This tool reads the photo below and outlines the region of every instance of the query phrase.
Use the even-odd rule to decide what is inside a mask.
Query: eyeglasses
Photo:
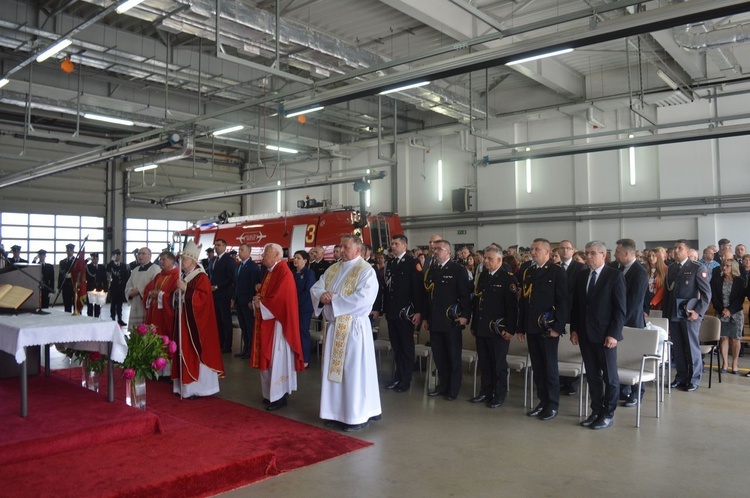
[[[604,254],[603,252],[593,251],[588,251],[584,252],[585,256],[594,256],[598,254]]]
[[[557,248],[559,249],[557,250],[564,250],[566,251],[575,249],[572,247],[567,247],[561,246]]]
[[[448,251],[447,249],[443,247],[438,246],[433,249],[434,252]]]

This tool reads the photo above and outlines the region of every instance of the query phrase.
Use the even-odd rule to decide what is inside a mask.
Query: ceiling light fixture
[[[159,166],[158,165],[154,163],[149,163],[151,164],[145,164],[145,165],[134,168],[132,171],[136,172],[140,172],[155,169]]]
[[[285,115],[286,118],[296,117],[297,116],[322,110],[324,109],[323,105],[318,107],[296,111],[293,112]]]
[[[287,153],[293,154],[297,154],[299,150],[288,148],[272,145],[266,145],[266,149]]]
[[[1,79],[0,80],[0,88],[2,88],[3,87],[9,83],[9,79],[5,78]]]
[[[541,54],[525,58],[520,59],[506,63],[506,66],[510,66],[536,60],[550,57],[564,54],[572,52],[575,49],[571,48],[567,48],[556,51]]]
[[[143,2],[145,0],[127,0],[121,4],[115,9],[118,14],[122,14],[127,11]]]
[[[392,93],[400,92],[406,90],[421,87],[430,84],[430,81],[423,81],[398,87],[381,92],[377,95],[386,95]]]
[[[212,134],[214,136],[218,136],[230,133],[244,129],[244,125],[236,125],[234,126],[233,126],[214,131]]]
[[[61,40],[60,40],[41,53],[36,57],[36,62],[40,63],[46,60],[59,52],[63,50],[72,44],[72,40],[66,38]]]
[[[89,119],[105,122],[127,126],[134,126],[134,122],[130,120],[117,118],[113,117],[94,114],[89,113],[85,113],[82,117]]]
[[[679,89],[679,85],[670,77],[660,69],[657,69],[656,74],[657,76],[673,90],[677,91]]]

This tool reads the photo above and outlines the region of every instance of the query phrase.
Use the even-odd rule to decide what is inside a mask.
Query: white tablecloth
[[[103,320],[85,316],[74,316],[64,313],[52,313],[47,315],[22,314],[18,315],[0,315],[0,350],[13,354],[18,364],[26,360],[24,347],[29,346],[57,343],[64,343],[65,347],[88,351],[98,351],[104,354],[108,353],[108,343],[112,343],[111,359],[121,363],[127,355],[127,347],[124,334],[115,321]]]

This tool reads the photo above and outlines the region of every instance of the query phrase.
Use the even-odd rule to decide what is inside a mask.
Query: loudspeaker
[[[470,210],[470,202],[469,191],[466,187],[452,190],[452,210],[455,212],[464,212]]]

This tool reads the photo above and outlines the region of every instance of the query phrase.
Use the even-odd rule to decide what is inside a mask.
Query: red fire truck
[[[366,225],[361,227],[359,212],[352,208],[308,208],[282,214],[244,216],[227,218],[224,223],[210,222],[198,225],[177,234],[183,245],[191,238],[195,238],[197,243],[202,244],[203,250],[214,245],[213,241],[220,238],[227,241],[227,250],[235,249],[242,243],[248,243],[252,248],[251,257],[255,260],[260,260],[264,245],[268,243],[279,243],[284,250],[285,257],[290,257],[299,249],[309,250],[315,246],[322,246],[325,250],[325,259],[332,259],[333,246],[340,243],[341,236],[355,234],[362,236],[364,242],[372,246],[375,251],[388,249],[391,235],[403,233],[400,217],[394,213],[382,213],[368,216]]]

